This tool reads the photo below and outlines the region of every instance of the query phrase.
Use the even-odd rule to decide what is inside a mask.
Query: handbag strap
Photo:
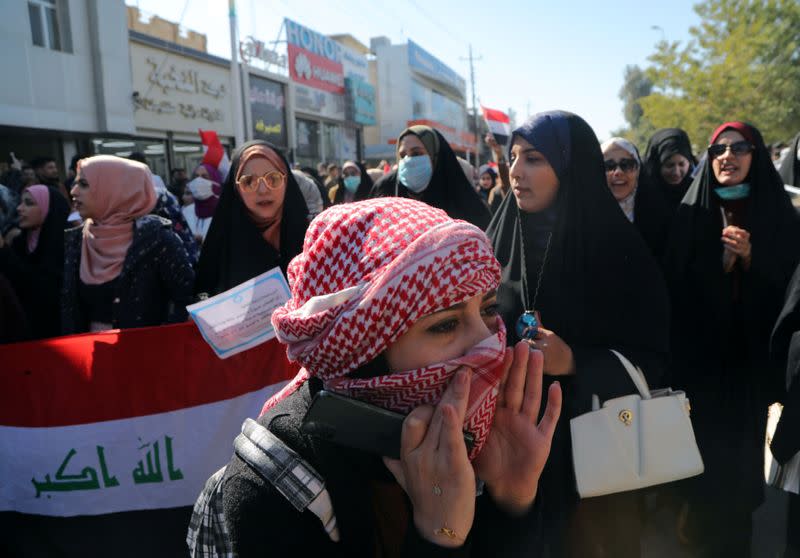
[[[621,363],[629,375],[639,393],[643,399],[651,399],[651,393],[641,369],[634,366],[624,355],[613,349],[609,349],[611,353],[615,355]]]

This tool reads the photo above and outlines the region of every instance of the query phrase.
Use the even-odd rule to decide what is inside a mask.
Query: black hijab
[[[643,173],[652,185],[661,192],[664,198],[673,209],[677,207],[692,182],[692,169],[696,166],[697,162],[692,152],[691,144],[688,135],[684,130],[677,128],[667,128],[656,131],[648,142],[643,167]],[[671,185],[666,183],[661,176],[661,166],[671,157],[676,154],[680,154],[690,162],[691,166],[685,177],[679,185]]]
[[[668,348],[668,302],[662,275],[641,236],[625,216],[607,186],[602,153],[596,135],[584,120],[571,113],[556,111],[537,114],[512,133],[510,147],[520,136],[542,153],[558,177],[559,185],[555,201],[545,210],[531,214],[520,210],[512,191],[506,197],[486,230],[503,270],[497,298],[500,313],[507,326],[509,343],[517,340],[515,325],[528,300],[532,306],[540,268],[545,265],[535,307],[541,314],[542,326],[555,332],[572,350],[576,374],[569,376],[544,376],[543,394],[556,378],[562,384],[564,405],[541,482],[546,537],[554,555],[559,555],[577,498],[571,451],[569,419],[590,410],[593,393],[603,401],[636,391],[627,373],[608,349],[615,348],[644,369],[650,387],[659,387]],[[545,260],[548,239],[551,232],[550,248]]]
[[[722,264],[723,248],[720,238],[723,225],[718,197],[713,190],[719,186],[710,161],[704,160],[677,211],[666,249],[664,265],[672,297],[676,324],[681,324],[675,333],[676,354],[685,361],[684,367],[706,365],[703,376],[716,387],[719,382],[726,382],[714,373],[730,376],[721,365],[722,355],[737,354],[735,366],[747,377],[753,369],[767,376],[767,344],[774,324],[783,304],[784,291],[800,257],[800,218],[792,205],[759,132],[755,127],[742,123],[731,123],[730,129],[738,129],[755,147],[747,180],[751,187],[746,203],[744,229],[751,233],[752,257],[749,273],[740,273],[739,303],[733,304],[734,273],[724,273]],[[695,383],[700,378],[687,378],[686,382]],[[715,136],[728,128],[721,126]]]
[[[791,186],[800,187],[800,133],[791,142],[789,150],[780,165],[779,173],[784,183]]]
[[[13,283],[29,319],[34,338],[44,338],[60,335],[60,295],[64,266],[64,231],[67,226],[67,218],[70,212],[67,202],[61,193],[54,188],[48,186],[49,204],[48,212],[41,227],[37,244],[33,252],[29,252],[27,243],[28,231],[16,238],[12,247],[20,264],[17,270],[22,273],[9,273]]]
[[[556,200],[550,208],[537,214],[527,214],[519,209],[514,195],[507,195],[487,230],[502,268],[502,280],[498,295],[499,310],[508,327],[510,341],[516,341],[515,326],[519,315],[524,311],[524,289],[532,305],[548,231],[552,231],[551,245],[544,269],[536,309],[540,311],[544,327],[554,331],[570,345],[603,348],[617,347],[630,358],[636,358],[628,350],[666,354],[668,346],[668,305],[665,287],[658,267],[641,237],[628,221],[607,186],[599,142],[589,125],[577,115],[560,111],[538,114],[512,133],[511,146],[517,136],[524,138],[545,156],[555,171],[560,184]],[[592,392],[602,396],[614,388],[600,380]]]
[[[486,228],[491,216],[489,210],[465,175],[450,145],[440,132],[426,126],[414,126],[403,131],[398,138],[398,146],[404,135],[413,134],[422,140],[433,161],[433,171],[428,187],[417,196],[411,193],[398,179],[398,171],[393,171],[382,178],[375,184],[370,197],[398,196],[403,197],[413,197],[430,205],[444,210],[450,217],[467,221],[482,229]],[[430,137],[434,141],[425,141],[424,135]],[[433,149],[429,145],[435,145],[439,150]]]
[[[798,266],[788,288],[784,307],[777,321],[771,340],[770,351],[778,369],[786,371],[785,383],[787,392],[783,400],[784,407],[781,418],[772,440],[771,447],[772,453],[781,464],[785,463],[800,450],[800,377],[800,317],[800,266]]]
[[[360,162],[354,162],[359,169],[361,181],[356,191],[352,201],[361,201],[369,198],[374,185],[373,181],[367,172],[366,167]],[[343,168],[342,170],[342,174],[337,181],[338,187],[334,197],[333,204],[339,204],[345,201],[346,188],[344,184]]]
[[[261,232],[249,216],[245,205],[235,185],[235,178],[238,173],[242,154],[250,147],[260,145],[272,150],[279,156],[287,170],[291,168],[282,153],[270,143],[260,140],[253,140],[242,145],[234,153],[230,170],[224,184],[218,205],[203,245],[198,263],[195,293],[207,293],[212,296],[235,286],[278,265],[284,273],[290,260],[302,251],[303,242],[308,223],[308,208],[293,174],[289,171],[286,175],[286,186],[280,228],[280,251],[276,250],[263,239]]]

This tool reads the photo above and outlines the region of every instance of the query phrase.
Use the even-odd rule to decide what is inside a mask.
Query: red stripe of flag
[[[203,157],[202,162],[218,168],[221,161],[225,153],[216,131],[206,131],[199,129],[198,131],[201,138],[201,142],[207,149]]]
[[[510,120],[508,115],[499,110],[493,109],[488,108],[481,105],[482,111],[486,120],[496,121],[501,123],[510,124]]]
[[[74,425],[160,413],[232,398],[292,378],[299,368],[286,360],[285,347],[273,340],[224,360],[217,358],[192,322],[177,325],[77,335],[33,342],[0,345],[0,425],[34,427]]]

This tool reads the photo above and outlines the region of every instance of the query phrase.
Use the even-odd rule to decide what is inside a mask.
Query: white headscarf
[[[622,149],[631,155],[636,161],[640,169],[642,165],[639,153],[634,144],[622,137],[612,137],[601,144],[601,151],[605,154],[606,150],[614,146]],[[638,179],[637,184],[630,194],[623,199],[618,201],[620,207],[630,222],[634,222],[635,197],[638,187]]]

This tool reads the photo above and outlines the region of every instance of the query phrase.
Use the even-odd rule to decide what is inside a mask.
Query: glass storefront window
[[[429,107],[428,96],[429,90],[415,80],[412,80],[411,94],[412,104],[412,119],[416,120],[421,119],[429,119]]]
[[[311,166],[316,167],[320,160],[319,122],[296,118],[296,136],[297,148],[296,152],[297,160],[302,166]]]
[[[180,168],[186,170],[187,176],[191,178],[193,170],[199,165],[203,157],[203,152],[201,144],[197,143],[173,142],[173,155],[172,159],[173,165],[173,169]]]
[[[337,125],[328,123],[324,123],[323,128],[323,136],[324,148],[323,152],[327,162],[336,162],[340,164],[340,160],[342,156],[340,147],[341,143],[341,128]]]
[[[169,176],[166,152],[167,145],[166,140],[128,139],[101,138],[92,140],[93,150],[94,154],[103,154],[114,155],[125,158],[129,157],[134,152],[140,152],[144,154],[147,163],[153,173],[161,176],[167,185]]]

